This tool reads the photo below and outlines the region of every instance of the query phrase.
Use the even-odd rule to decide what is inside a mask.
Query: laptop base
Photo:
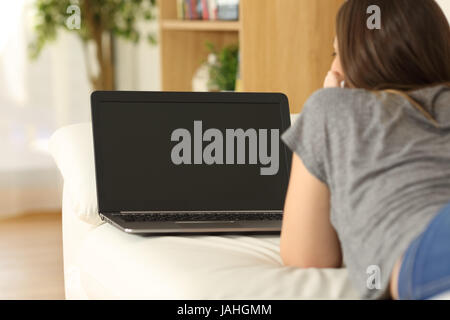
[[[230,234],[280,234],[282,220],[238,221],[167,221],[137,222],[127,222],[120,219],[120,216],[109,214],[100,214],[101,219],[111,224],[117,228],[127,233],[132,234],[162,235],[179,234]]]

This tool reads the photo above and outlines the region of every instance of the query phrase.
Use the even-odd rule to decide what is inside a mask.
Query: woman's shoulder
[[[376,94],[370,91],[362,89],[334,88],[324,88],[313,93],[308,99],[304,105],[302,111],[303,116],[307,118],[313,119],[317,122],[338,122],[342,125],[347,122],[351,122],[356,121],[360,122],[362,118],[367,118],[367,113],[372,113],[374,108],[379,108],[379,105],[383,103]]]
[[[377,100],[376,94],[370,91],[363,89],[334,88],[325,88],[317,91],[312,94],[308,99],[305,104],[304,108],[317,108],[326,110],[335,109],[342,111],[342,109],[350,109],[354,106],[361,105],[361,103],[368,104],[376,102]]]

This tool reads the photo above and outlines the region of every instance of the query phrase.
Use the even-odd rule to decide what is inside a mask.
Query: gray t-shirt
[[[351,281],[365,299],[387,298],[390,275],[396,261],[407,248],[411,241],[421,233],[440,209],[450,201],[450,89],[444,85],[413,91],[410,96],[432,113],[439,123],[437,127],[405,98],[395,94],[384,92],[377,94],[366,90],[333,88],[320,90],[310,97],[296,122],[283,134],[282,139],[302,160],[308,171],[328,186],[331,194],[331,207],[330,218],[340,240],[344,262],[348,269]],[[369,289],[368,280],[374,280],[377,266],[380,271],[381,289]]]

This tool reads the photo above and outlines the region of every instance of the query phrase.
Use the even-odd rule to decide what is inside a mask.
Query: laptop
[[[125,232],[135,234],[157,234],[280,233],[284,202],[289,177],[291,157],[290,150],[280,141],[280,136],[290,125],[290,115],[287,96],[277,93],[236,93],[146,92],[96,91],[91,96],[97,195],[99,215],[102,219]]]

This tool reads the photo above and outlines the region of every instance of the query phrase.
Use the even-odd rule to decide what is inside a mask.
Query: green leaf
[[[224,48],[218,52],[213,44],[207,41],[206,45],[211,53],[215,54],[217,56],[218,60],[216,64],[209,67],[209,71],[210,79],[208,85],[211,88],[216,88],[219,90],[233,91],[235,88],[236,80],[238,69],[238,61],[239,49],[238,45],[234,45],[228,46]]]
[[[154,12],[157,4],[156,0],[78,0],[78,3],[70,0],[34,0],[34,6],[36,13],[34,19],[34,38],[28,47],[30,58],[37,58],[44,47],[57,38],[58,30],[66,30],[70,32],[74,32],[84,41],[92,40],[95,33],[100,27],[103,32],[111,33],[115,36],[135,42],[139,41],[140,37],[140,33],[137,29],[137,23],[140,21],[148,21],[156,18]],[[67,9],[72,4],[79,5],[81,13],[81,22],[80,29],[69,30],[66,25],[67,18],[71,15],[67,13]],[[151,34],[146,37],[153,40],[149,42],[153,45],[156,41],[155,35]],[[90,22],[86,15],[92,16],[93,20]]]

